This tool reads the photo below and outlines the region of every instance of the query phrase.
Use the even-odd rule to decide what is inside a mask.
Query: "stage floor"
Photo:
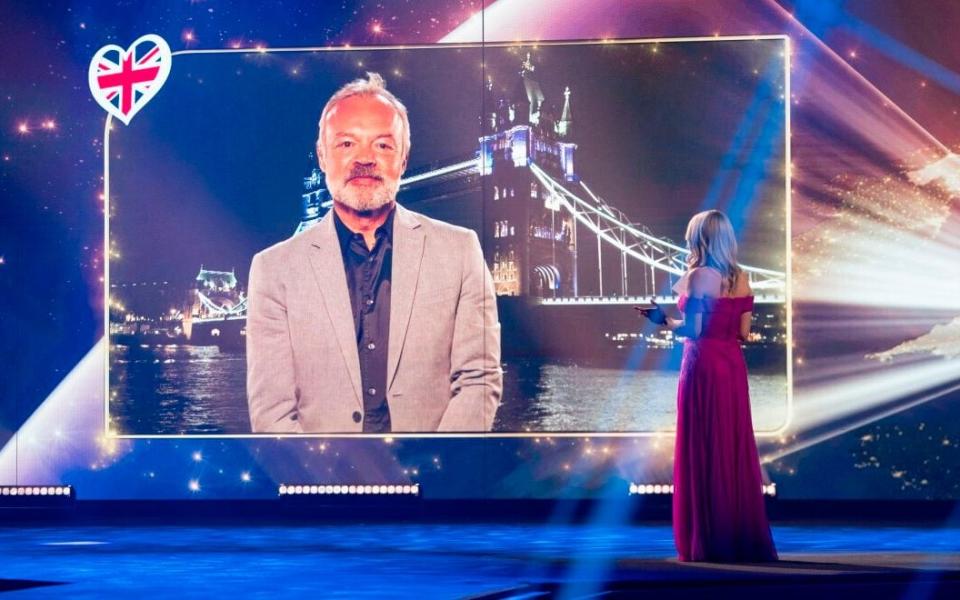
[[[767,565],[682,564],[675,561],[669,523],[617,526],[471,523],[441,524],[376,524],[291,526],[114,526],[0,527],[0,590],[11,591],[13,597],[183,597],[231,595],[268,598],[316,595],[326,598],[416,597],[421,598],[562,598],[625,597],[686,598],[760,594],[773,598],[837,597],[868,592],[870,599],[960,597],[960,532],[957,528],[826,524],[776,524],[773,532],[783,561]]]

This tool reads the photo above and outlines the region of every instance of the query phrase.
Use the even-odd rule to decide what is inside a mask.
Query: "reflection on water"
[[[125,434],[175,434],[250,433],[245,390],[245,355],[241,353],[224,353],[214,346],[196,346],[174,345],[148,347],[113,345],[110,352],[111,366],[110,380],[112,393],[110,415],[117,432]]]
[[[112,345],[111,350],[111,419],[116,431],[123,434],[234,434],[250,432],[245,390],[245,354],[223,352],[212,346],[134,346]],[[505,364],[504,397],[493,428],[499,432],[638,432],[671,430],[675,427],[677,371],[638,371],[563,363],[528,360]],[[750,374],[754,426],[757,431],[773,430],[782,425],[786,415],[787,384],[785,374]]]
[[[604,432],[637,432],[675,430],[678,372],[670,370],[631,370],[528,361],[505,364],[504,396],[494,427],[495,431]],[[787,411],[787,382],[785,373],[777,374],[749,374],[749,380],[754,427],[756,431],[772,431],[783,425]]]

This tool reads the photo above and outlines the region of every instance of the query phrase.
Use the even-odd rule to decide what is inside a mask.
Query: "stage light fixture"
[[[348,485],[314,484],[305,485],[301,484],[281,484],[278,488],[278,495],[283,496],[345,495],[397,495],[420,496],[420,484],[385,484],[381,485],[361,484]]]
[[[34,486],[7,485],[5,486],[0,486],[0,496],[14,496],[35,497],[50,496],[73,497],[73,490],[72,486],[56,485]]]
[[[671,484],[641,484],[632,482],[629,486],[628,495],[666,495],[673,494],[675,487]],[[777,494],[776,483],[771,483],[762,485],[762,491],[763,495],[775,498]]]
[[[73,486],[57,485],[43,485],[39,486],[33,485],[28,486],[22,485],[1,485],[0,490],[0,507],[33,508],[49,508],[62,507],[75,501]]]

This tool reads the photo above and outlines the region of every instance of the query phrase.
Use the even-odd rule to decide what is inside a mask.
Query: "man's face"
[[[374,211],[394,201],[398,190],[400,177],[405,167],[405,159],[402,146],[403,122],[395,108],[385,100],[376,95],[355,95],[340,101],[327,113],[324,137],[319,143],[320,168],[324,171],[327,188],[334,200],[360,212]]]

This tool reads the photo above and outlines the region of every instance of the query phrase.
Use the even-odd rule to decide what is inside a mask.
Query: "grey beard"
[[[385,182],[371,189],[363,189],[349,188],[348,184],[338,188],[328,187],[334,200],[358,212],[371,212],[388,205],[395,200],[399,182],[391,186]]]

